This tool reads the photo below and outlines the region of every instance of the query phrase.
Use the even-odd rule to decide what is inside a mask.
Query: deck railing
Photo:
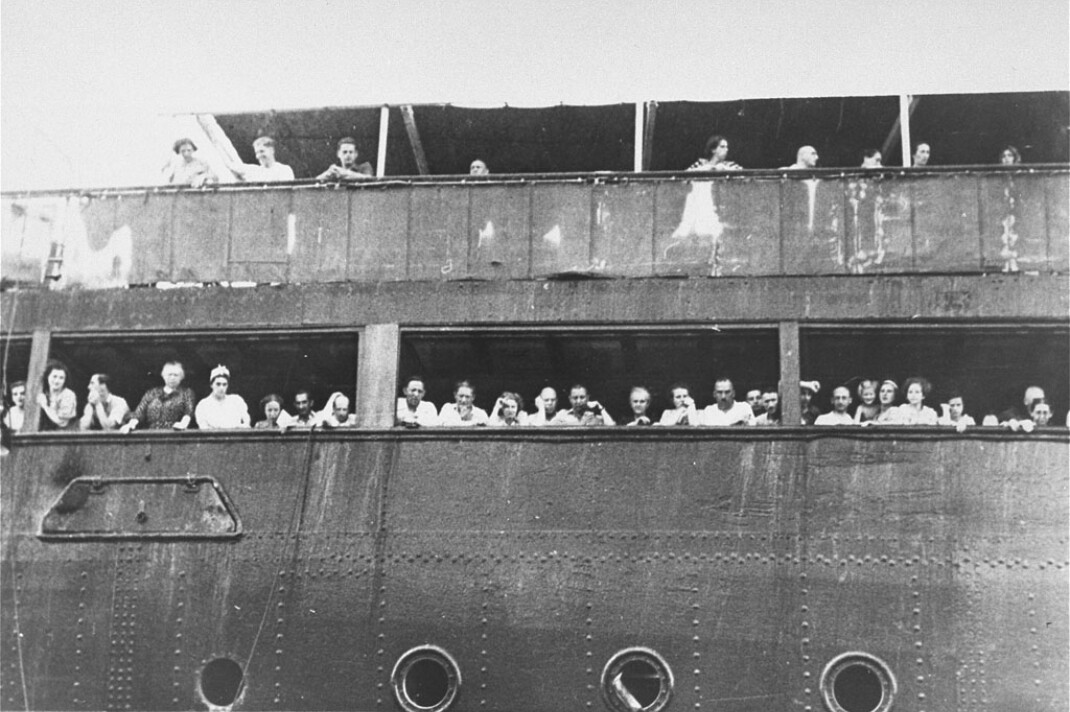
[[[692,277],[1006,271],[1066,272],[1070,267],[1070,169],[1063,165],[1008,169],[993,168],[866,171],[745,171],[728,174],[613,174],[494,176],[485,180],[456,177],[395,179],[344,186],[301,183],[195,189],[145,188],[62,194],[3,194],[2,276],[7,283],[100,288],[166,282],[338,282],[541,279],[566,275],[630,278],[683,276]]]

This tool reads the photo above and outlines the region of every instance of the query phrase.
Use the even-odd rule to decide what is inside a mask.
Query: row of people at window
[[[211,394],[198,401],[192,389],[182,385],[186,373],[180,361],[167,362],[160,372],[164,385],[147,390],[133,411],[125,398],[112,392],[111,379],[107,373],[95,373],[89,380],[86,402],[79,416],[77,396],[69,387],[69,371],[61,361],[49,361],[42,389],[36,398],[41,411],[40,430],[117,430],[125,433],[137,429],[162,429],[185,430],[195,425],[202,430],[246,428],[270,429],[309,428],[315,426],[327,428],[353,427],[357,418],[349,412],[350,398],[340,392],[333,393],[322,410],[315,412],[310,391],[301,389],[295,394],[293,415],[285,411],[281,396],[272,393],[260,400],[260,410],[265,416],[252,425],[248,405],[241,396],[229,393],[230,373],[227,367],[219,365],[210,372]],[[11,432],[21,432],[26,418],[26,382],[15,382],[10,389],[10,405],[6,406],[3,416],[4,427]]]
[[[182,385],[186,373],[180,361],[167,362],[160,373],[164,385],[147,390],[133,411],[124,398],[112,392],[109,374],[97,373],[90,377],[86,403],[79,418],[76,394],[68,387],[69,371],[60,361],[47,364],[42,391],[36,396],[41,412],[40,429],[131,430],[187,429],[195,423],[201,429],[237,429],[343,428],[357,425],[349,397],[340,392],[332,393],[323,409],[317,411],[310,390],[302,389],[295,392],[292,414],[285,409],[283,399],[275,393],[263,397],[258,405],[263,418],[252,423],[247,402],[240,396],[229,393],[230,371],[220,364],[210,372],[211,394],[197,402],[193,390]],[[604,406],[592,398],[586,386],[577,383],[569,390],[568,407],[558,408],[558,394],[552,387],[544,387],[534,399],[534,412],[526,413],[521,395],[507,391],[498,396],[490,413],[475,404],[476,392],[470,381],[459,381],[454,388],[454,401],[437,408],[427,400],[424,378],[412,375],[406,381],[396,405],[395,424],[402,427],[444,427],[583,426],[614,425],[618,423]],[[899,403],[899,386],[893,381],[862,380],[857,386],[858,406],[847,386],[833,388],[830,411],[822,414],[812,401],[822,388],[818,381],[801,381],[799,390],[801,425],[944,425],[964,429],[977,423],[966,411],[963,396],[953,392],[939,413],[924,404],[932,389],[927,379],[914,377],[904,382],[905,402]],[[655,417],[649,388],[634,386],[629,395],[629,412],[621,424],[629,426],[698,426],[777,425],[782,423],[780,395],[776,388],[752,389],[746,393],[746,401],[737,401],[732,379],[716,379],[712,403],[699,410],[686,383],[671,385],[671,406]],[[1042,387],[1027,387],[1022,406],[984,417],[983,424],[1026,430],[1051,424],[1052,411]],[[20,432],[25,420],[26,383],[18,381],[10,386],[10,405],[6,405],[1,421],[8,432]]]
[[[525,412],[523,398],[515,392],[502,392],[490,413],[475,405],[475,390],[469,381],[459,381],[454,388],[454,402],[445,404],[439,409],[424,399],[426,392],[424,380],[420,375],[407,378],[396,406],[395,426],[412,428],[425,427],[597,426],[618,424],[602,404],[592,399],[586,386],[577,383],[569,391],[568,407],[558,410],[558,393],[551,387],[543,388],[534,400],[535,412]],[[864,380],[857,386],[858,406],[852,409],[854,399],[847,385],[833,388],[830,411],[822,414],[812,401],[822,388],[818,381],[801,381],[799,390],[801,425],[945,425],[962,430],[977,423],[966,413],[963,395],[953,392],[939,413],[924,403],[933,388],[925,378],[915,377],[904,381],[905,402],[900,403],[900,388],[895,381]],[[622,420],[625,426],[693,426],[780,425],[782,420],[779,390],[772,387],[747,391],[746,401],[737,401],[733,380],[721,377],[714,382],[713,403],[699,410],[687,384],[677,383],[670,386],[672,404],[658,416],[650,410],[652,402],[650,389],[635,385],[629,395],[630,412]],[[1026,412],[1011,408],[999,415],[986,416],[983,425],[999,425],[1016,430],[1048,425],[1053,414],[1041,388],[1031,385],[1025,395]]]
[[[218,183],[219,179],[210,165],[196,156],[196,146],[190,138],[180,138],[173,144],[175,157],[164,166],[163,172],[167,183],[197,187]],[[263,136],[252,142],[257,164],[228,163],[227,167],[238,180],[253,182],[295,181],[295,175],[291,167],[276,161],[274,138]],[[337,161],[315,177],[319,182],[353,182],[374,179],[374,170],[369,162],[360,162],[356,139],[345,137],[337,142]],[[704,154],[688,170],[705,171],[741,170],[742,166],[728,159],[729,143],[726,137],[715,134],[707,140]],[[802,169],[817,168],[819,160],[818,152],[813,146],[805,145],[797,150],[795,163],[783,169]],[[922,167],[928,166],[932,153],[930,144],[923,142],[915,145],[911,166]],[[871,148],[863,151],[860,159],[862,168],[879,168],[883,166],[881,151]],[[1008,145],[999,153],[999,162],[1004,165],[1015,165],[1021,162],[1020,152],[1013,146]],[[491,173],[485,160],[476,157],[469,165],[469,175],[485,176]]]

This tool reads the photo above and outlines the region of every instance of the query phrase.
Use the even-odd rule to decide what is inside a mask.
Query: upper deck
[[[674,173],[405,177],[348,185],[306,183],[224,186],[198,190],[151,187],[107,191],[3,195],[3,279],[8,283],[97,288],[176,282],[365,283],[476,280],[525,280],[575,276],[630,278],[673,277],[759,277],[864,274],[976,274],[992,272],[1070,273],[1070,168],[1064,165],[932,169],[740,171],[722,174]]]

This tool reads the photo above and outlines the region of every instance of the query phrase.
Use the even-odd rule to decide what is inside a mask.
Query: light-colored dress
[[[938,425],[938,417],[934,409],[926,406],[922,405],[920,409],[915,407],[908,403],[898,406],[898,418],[895,422],[902,425]]]
[[[209,396],[199,402],[195,411],[195,417],[199,428],[203,430],[218,429],[249,428],[250,424],[250,418],[247,405],[243,398],[234,394],[228,394],[222,400]]]

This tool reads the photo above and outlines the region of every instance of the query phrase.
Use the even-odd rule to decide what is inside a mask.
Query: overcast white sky
[[[140,184],[156,173],[169,154],[168,114],[400,103],[448,102],[460,105],[602,103],[622,101],[1003,91],[1066,90],[1070,84],[1070,9],[1066,0],[883,0],[704,0],[642,1],[480,0],[367,2],[356,0],[184,0],[4,0],[0,9],[0,186],[5,190],[51,186]]]

